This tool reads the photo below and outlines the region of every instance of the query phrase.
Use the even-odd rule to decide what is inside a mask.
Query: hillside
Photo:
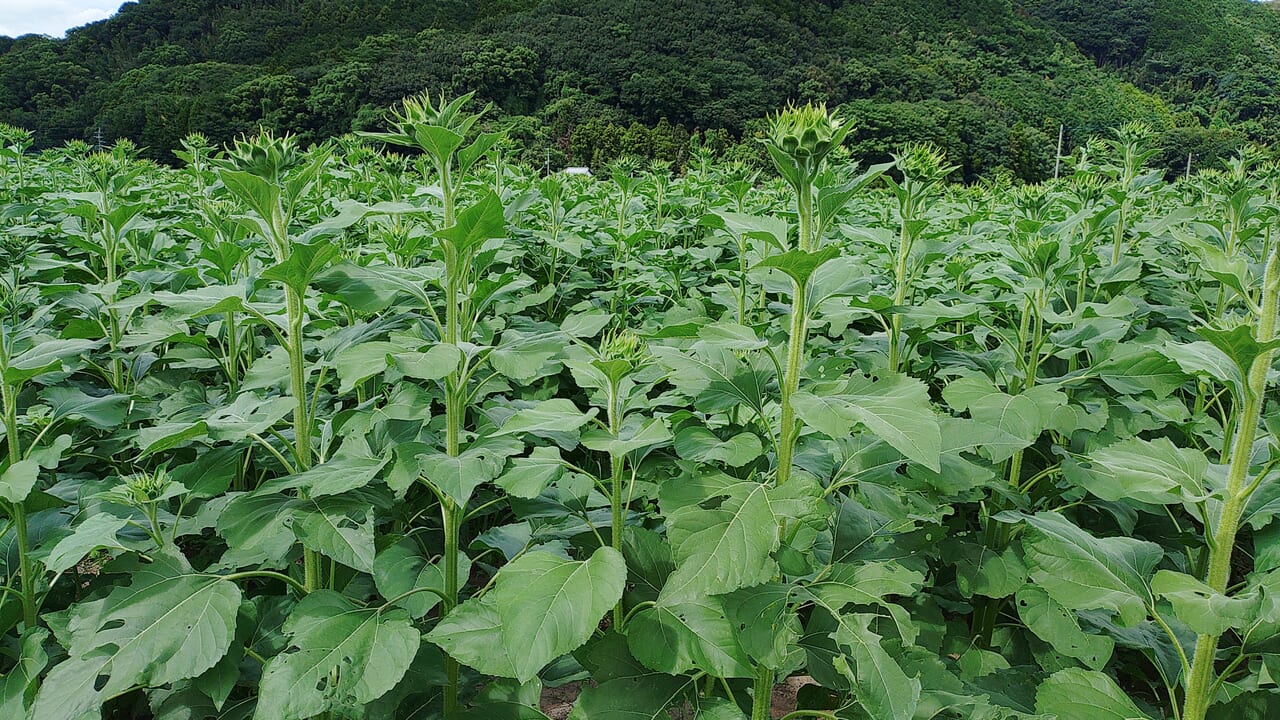
[[[875,160],[906,139],[933,139],[971,179],[1002,168],[1029,180],[1050,174],[1058,127],[1067,126],[1069,144],[1132,119],[1145,120],[1164,132],[1170,158],[1217,152],[1246,135],[1263,140],[1280,134],[1247,90],[1222,80],[1235,67],[1212,52],[1215,35],[1206,34],[1206,48],[1180,46],[1182,6],[1228,6],[1252,32],[1280,34],[1256,16],[1278,17],[1243,0],[1126,0],[1108,16],[1085,0],[901,0],[606,1],[512,0],[413,2],[409,0],[146,0],[125,5],[116,17],[72,31],[64,41],[40,37],[0,38],[0,121],[33,129],[41,147],[95,136],[132,138],[154,159],[169,160],[182,137],[196,130],[219,142],[263,124],[313,140],[380,125],[384,107],[423,89],[474,90],[498,108],[492,119],[508,121],[528,163],[601,163],[624,153],[681,161],[694,130],[719,149],[758,129],[761,116],[791,100],[825,99],[860,120],[852,151]],[[1273,54],[1256,58],[1255,84],[1279,63]],[[1245,116],[1258,121],[1236,132],[1211,128]],[[731,152],[745,158],[756,152],[749,144]],[[1115,35],[1095,41],[1097,27],[1105,27]]]

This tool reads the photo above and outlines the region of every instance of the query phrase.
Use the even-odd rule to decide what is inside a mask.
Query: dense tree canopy
[[[1191,151],[1209,160],[1245,141],[1278,137],[1275,83],[1280,74],[1280,13],[1242,0],[1124,0],[1104,4],[1079,0],[776,0],[677,2],[666,0],[484,0],[258,0],[143,0],[125,5],[116,17],[71,31],[64,41],[35,36],[0,38],[0,121],[32,128],[41,147],[98,136],[131,138],[156,160],[169,161],[181,137],[196,130],[219,142],[264,125],[312,140],[383,125],[383,109],[415,91],[473,91],[496,107],[489,121],[512,124],[525,162],[599,164],[626,152],[681,163],[692,135],[723,146],[723,132],[751,143],[762,116],[789,101],[820,100],[839,105],[860,122],[853,151],[877,161],[906,139],[930,139],[943,146],[969,179],[1001,170],[1031,180],[1051,171],[1059,126],[1065,126],[1069,147],[1130,120],[1143,120],[1162,132],[1171,159]]]

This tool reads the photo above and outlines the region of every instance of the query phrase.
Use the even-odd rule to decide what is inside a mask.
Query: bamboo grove
[[[1272,717],[1280,710],[1280,423],[1274,386],[1280,295],[1280,166],[1253,148],[1225,165],[1170,184],[1150,168],[1151,135],[1137,124],[1085,146],[1058,181],[1036,186],[948,184],[948,160],[932,145],[904,145],[889,164],[862,168],[841,146],[859,131],[822,107],[788,108],[773,118],[765,144],[778,178],[696,157],[686,173],[621,161],[603,178],[548,176],[509,163],[466,97],[408,99],[381,131],[310,147],[264,133],[220,150],[191,135],[174,170],[139,160],[128,142],[97,153],[78,145],[31,154],[29,135],[6,127],[0,152],[0,563],[0,717],[42,719],[538,718],[543,689],[578,682],[574,720],[771,718],[771,689],[792,675],[806,678],[788,718],[908,719]]]

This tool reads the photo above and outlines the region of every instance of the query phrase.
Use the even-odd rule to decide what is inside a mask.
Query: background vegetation
[[[632,1],[463,0],[144,0],[125,5],[117,16],[70,32],[66,39],[0,37],[0,121],[35,130],[37,147],[55,147],[69,140],[130,138],[152,159],[170,162],[181,138],[195,130],[221,142],[262,126],[314,140],[380,125],[386,107],[421,90],[474,91],[499,109],[489,120],[508,126],[521,160],[532,165],[602,164],[630,153],[683,165],[693,138],[738,159],[761,161],[756,142],[763,115],[788,101],[825,100],[858,122],[851,152],[867,161],[880,161],[901,140],[931,140],[943,147],[967,180],[1004,170],[1029,181],[1051,175],[1058,128],[1065,125],[1068,148],[1128,120],[1143,120],[1159,130],[1165,168],[1181,171],[1189,152],[1210,165],[1246,140],[1271,141],[1278,136],[1275,83],[1280,74],[1280,17],[1270,6],[1238,0],[959,0],[782,0]]]

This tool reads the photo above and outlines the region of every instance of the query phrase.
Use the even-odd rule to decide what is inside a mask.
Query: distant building
[[[567,167],[562,171],[567,175],[572,175],[591,176],[592,174],[588,167],[580,166],[570,166],[572,167]]]

